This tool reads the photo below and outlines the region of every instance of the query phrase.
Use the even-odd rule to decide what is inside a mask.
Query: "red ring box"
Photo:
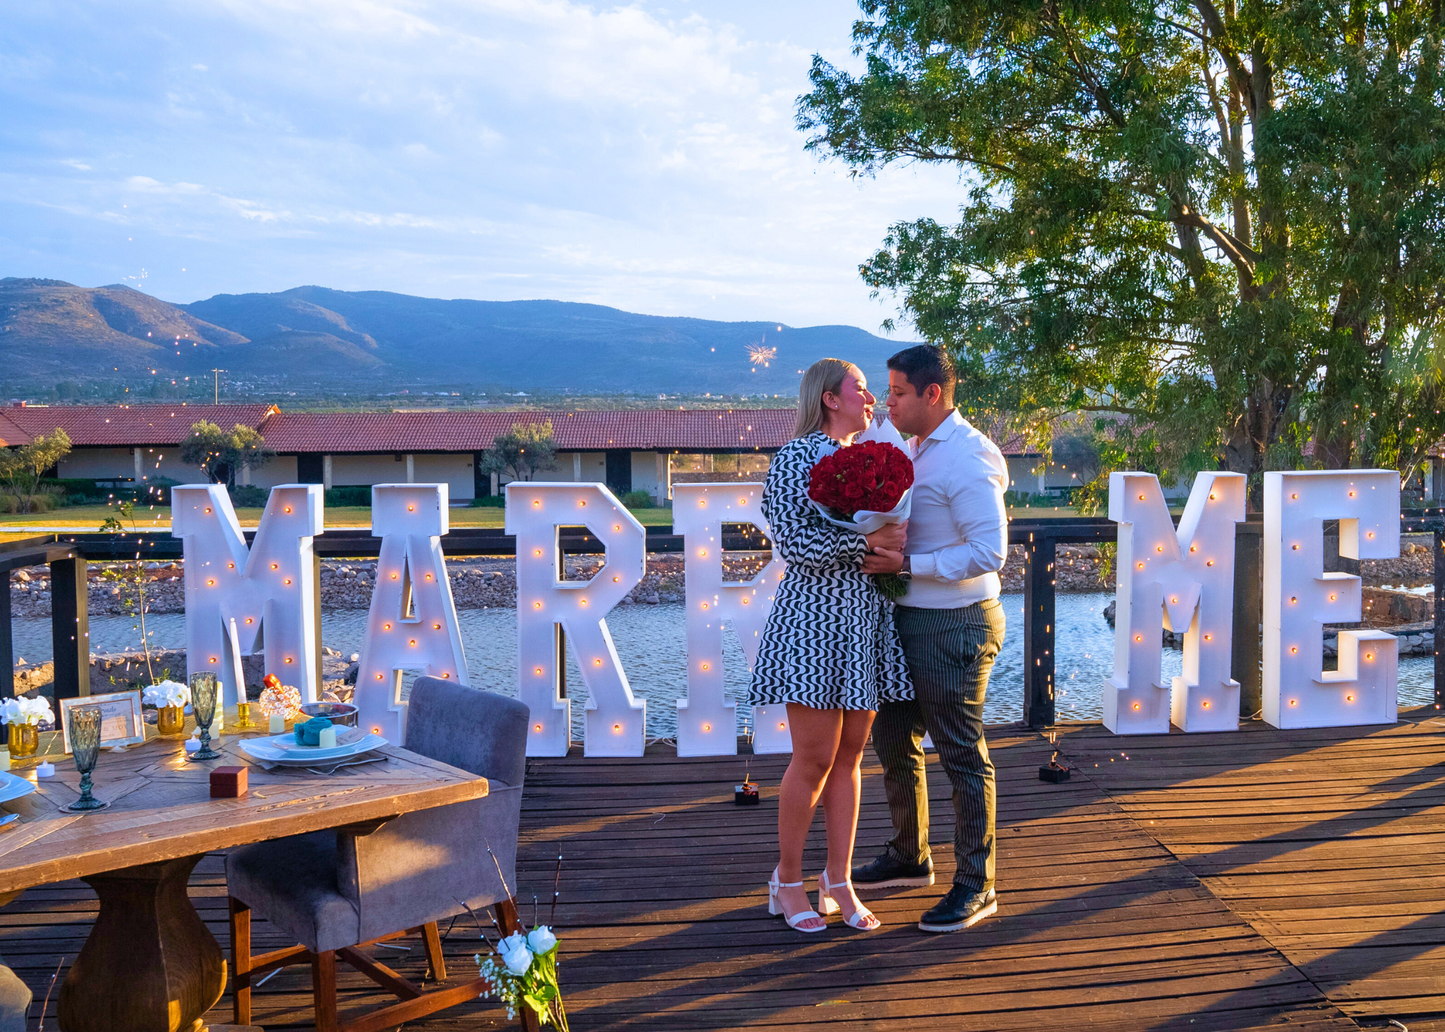
[[[246,795],[248,789],[247,766],[221,766],[213,769],[210,773],[210,794],[212,798],[237,798]]]

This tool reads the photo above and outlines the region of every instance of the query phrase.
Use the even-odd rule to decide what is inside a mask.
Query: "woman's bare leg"
[[[861,904],[850,887],[843,887],[849,878],[857,829],[861,781],[860,770],[861,760],[875,714],[868,710],[843,710],[840,735],[832,768],[821,795],[825,818],[828,850],[826,867],[829,884],[837,887],[833,893],[845,918],[852,916]]]
[[[844,710],[818,710],[800,704],[788,703],[787,708],[794,753],[781,784],[779,798],[779,878],[783,883],[803,881],[802,853],[820,795],[832,769],[844,723]],[[811,909],[804,885],[780,890],[779,899],[788,915]],[[817,927],[817,921],[804,922],[803,927]]]

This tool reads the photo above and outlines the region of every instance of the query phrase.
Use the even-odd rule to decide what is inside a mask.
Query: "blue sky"
[[[903,166],[867,181],[805,152],[792,118],[813,52],[851,65],[849,30],[858,8],[848,0],[675,0],[618,5],[551,0],[436,2],[300,0],[76,3],[7,3],[0,43],[0,275],[53,277],[91,286],[121,281],[173,302],[308,284],[480,299],[558,298],[657,314],[859,325],[872,330],[895,310],[890,300],[871,300],[856,271],[893,221],[927,215],[950,219],[964,192],[954,172]]]

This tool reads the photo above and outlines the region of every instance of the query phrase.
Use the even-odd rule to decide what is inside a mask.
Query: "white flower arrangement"
[[[43,722],[54,723],[54,714],[48,699],[41,696],[6,699],[0,705],[0,720],[9,725],[37,725]]]
[[[143,690],[142,700],[143,704],[158,707],[184,706],[190,704],[190,691],[187,685],[171,680],[164,680],[148,687]]]
[[[474,957],[482,977],[488,981],[490,994],[497,996],[506,1007],[509,1020],[514,1020],[519,1007],[527,1006],[537,1015],[541,1025],[554,1024],[563,1032],[569,1028],[562,1004],[557,972],[558,940],[548,925],[538,925],[529,933],[516,932],[500,940],[493,954],[485,958],[478,954]]]

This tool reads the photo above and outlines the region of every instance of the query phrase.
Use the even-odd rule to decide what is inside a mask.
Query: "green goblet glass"
[[[215,674],[207,672],[191,674],[189,681],[193,711],[200,734],[200,748],[187,757],[193,761],[219,759],[221,754],[210,748],[210,726],[214,720],[218,697],[218,682]]]
[[[92,793],[92,772],[97,762],[101,739],[102,711],[100,706],[81,706],[72,708],[68,716],[70,742],[74,760],[81,775],[81,795],[77,801],[63,808],[71,812],[89,812],[106,808],[109,804],[95,798]]]

